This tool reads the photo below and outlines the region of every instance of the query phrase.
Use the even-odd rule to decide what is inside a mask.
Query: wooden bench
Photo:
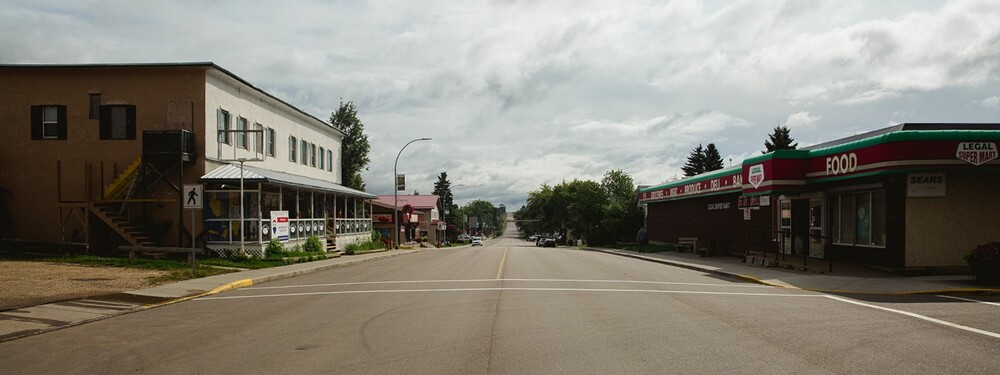
[[[697,237],[678,237],[678,252],[685,248],[689,248],[692,253],[696,252],[698,239]]]

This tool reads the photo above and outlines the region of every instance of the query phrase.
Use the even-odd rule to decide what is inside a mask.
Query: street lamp
[[[397,181],[398,177],[397,168],[399,157],[405,148],[411,144],[418,141],[428,141],[432,138],[419,138],[410,141],[405,145],[401,149],[397,155],[394,164],[394,173],[393,182],[394,198],[393,217],[395,236],[396,239],[395,244],[395,249],[399,250],[399,244],[400,240],[399,235],[399,218],[397,213],[398,211],[398,188]]]

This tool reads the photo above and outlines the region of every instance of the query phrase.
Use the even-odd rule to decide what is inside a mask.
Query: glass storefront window
[[[854,194],[840,194],[840,226],[840,235],[838,239],[838,243],[853,244],[855,239],[854,224]]]
[[[886,201],[885,192],[880,191],[878,192],[873,192],[872,195],[871,206],[873,209],[871,213],[871,244],[877,246],[886,246],[886,231],[885,227],[886,209]]]
[[[855,194],[855,224],[856,244],[869,245],[871,244],[871,218],[870,195],[869,193]]]
[[[850,193],[832,195],[831,204],[831,231],[834,242],[839,244],[886,247],[886,198],[884,190],[874,192]]]

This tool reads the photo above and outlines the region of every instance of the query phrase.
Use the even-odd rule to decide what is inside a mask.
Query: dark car
[[[546,238],[542,239],[542,247],[556,247],[556,242],[554,238]]]

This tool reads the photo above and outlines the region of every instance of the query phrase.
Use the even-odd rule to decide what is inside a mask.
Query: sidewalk
[[[938,294],[961,293],[1000,293],[1000,288],[989,288],[974,284],[972,277],[960,275],[916,277],[908,277],[875,270],[844,265],[838,265],[834,273],[818,274],[745,264],[739,257],[717,256],[703,258],[691,253],[663,252],[659,253],[638,253],[634,251],[589,247],[584,247],[583,250],[596,251],[650,261],[715,274],[722,275],[771,286],[840,294]]]
[[[0,342],[11,340],[58,329],[152,308],[274,280],[283,279],[305,274],[418,252],[421,250],[393,250],[391,251],[339,257],[325,260],[264,269],[237,272],[189,280],[113,295],[52,303],[8,311],[0,312]]]

